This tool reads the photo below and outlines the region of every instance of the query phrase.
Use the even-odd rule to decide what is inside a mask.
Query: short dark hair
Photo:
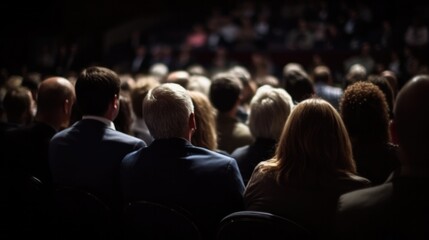
[[[109,104],[117,94],[119,98],[120,86],[121,82],[117,74],[113,71],[107,68],[94,66],[96,67],[90,67],[83,70],[78,77],[75,85],[76,99],[78,107],[83,115],[92,115],[101,116],[106,112]]]
[[[235,75],[228,73],[219,73],[213,77],[212,83],[210,87],[209,98],[215,108],[220,112],[227,112],[231,110],[234,106],[239,98],[241,93],[242,87],[240,80]]]
[[[30,93],[32,93],[27,88],[23,87],[17,87],[7,91],[3,101],[3,105],[7,116],[9,120],[15,118],[17,118],[24,113],[29,111],[30,108],[31,110],[31,101],[32,101]]]

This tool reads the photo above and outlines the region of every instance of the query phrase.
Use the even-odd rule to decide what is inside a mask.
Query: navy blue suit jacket
[[[139,139],[114,130],[108,127],[103,123],[99,121],[90,119],[84,119],[76,123],[72,126],[56,134],[50,142],[49,157],[51,171],[54,185],[77,187],[85,190],[91,192],[103,200],[113,208],[119,210],[122,206],[119,181],[121,161],[125,155],[140,148],[146,146],[145,142]]]
[[[205,234],[212,234],[216,231],[219,221],[228,214],[243,209],[243,197],[244,185],[236,161],[230,157],[199,147],[194,146],[187,140],[180,138],[155,140],[150,146],[127,155],[123,161],[123,166],[121,175],[125,201],[147,200],[178,205],[188,210],[195,218]]]

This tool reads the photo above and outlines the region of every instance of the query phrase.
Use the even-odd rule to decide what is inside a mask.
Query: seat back
[[[70,187],[61,187],[54,190],[53,218],[53,225],[55,232],[54,239],[77,239],[81,238],[88,239],[112,239],[114,231],[113,218],[111,210],[103,201],[93,194],[81,189]]]
[[[17,238],[29,236],[36,236],[44,232],[43,228],[46,224],[48,220],[48,209],[50,197],[43,183],[37,178],[31,175],[16,171],[15,171],[1,177],[1,189],[4,194],[1,198],[0,210],[1,222],[2,222],[0,230],[6,236],[16,237]]]
[[[137,201],[135,202],[129,203],[124,212],[123,219],[123,233],[125,239],[178,239],[197,240],[201,239],[201,234],[199,229],[194,220],[192,220],[191,215],[185,210],[179,207],[146,201]]]
[[[230,214],[222,219],[219,226],[217,236],[217,240],[241,240],[239,239],[247,240],[258,239],[256,240],[265,239],[310,239],[311,235],[309,231],[302,226],[290,220],[270,213],[257,211],[241,211]]]

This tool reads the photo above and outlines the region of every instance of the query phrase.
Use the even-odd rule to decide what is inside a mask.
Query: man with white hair
[[[213,238],[220,220],[229,213],[243,209],[242,195],[244,190],[244,184],[235,159],[191,144],[191,137],[197,127],[194,115],[194,107],[189,93],[180,85],[173,83],[166,83],[149,91],[143,103],[144,119],[151,133],[155,140],[146,148],[134,152],[127,155],[122,162],[121,180],[125,201],[130,202],[141,200],[156,202],[169,203],[175,206],[179,205],[191,213],[201,228],[203,236]]]

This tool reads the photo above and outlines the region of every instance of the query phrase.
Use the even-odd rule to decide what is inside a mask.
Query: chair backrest
[[[96,239],[112,239],[114,231],[114,223],[111,209],[100,199],[98,197],[91,193],[81,189],[70,187],[60,187],[54,190],[53,219],[53,225],[55,232],[55,239],[77,239],[81,238]]]
[[[238,211],[230,214],[221,220],[217,234],[217,240],[250,240],[255,239],[259,240],[264,239],[310,239],[311,235],[309,231],[302,226],[288,219],[270,213],[257,211]]]
[[[178,239],[197,240],[201,239],[201,234],[199,228],[188,212],[182,208],[175,206],[152,202],[146,201],[137,201],[129,203],[124,212],[123,219],[123,233],[125,239]]]
[[[1,189],[4,194],[1,198],[0,216],[2,224],[0,230],[1,232],[16,238],[31,236],[35,236],[43,233],[48,219],[48,207],[50,204],[50,197],[43,183],[36,177],[17,171],[13,171],[6,176],[2,176],[1,181]]]

